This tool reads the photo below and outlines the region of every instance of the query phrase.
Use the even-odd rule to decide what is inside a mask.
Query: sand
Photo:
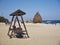
[[[5,25],[4,23],[0,23],[0,45],[60,45],[60,24],[55,24],[57,25],[53,24],[38,24],[40,23],[36,24],[30,23],[26,23],[27,30],[30,37],[31,38],[14,38],[10,39],[7,35],[7,33],[9,29],[9,25]],[[23,24],[22,27],[23,29]]]

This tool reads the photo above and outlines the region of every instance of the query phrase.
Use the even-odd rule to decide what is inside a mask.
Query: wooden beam
[[[16,16],[16,18],[18,22],[19,27],[21,28],[21,26],[19,22],[18,16]]]
[[[16,17],[15,16],[14,25],[15,26],[16,21]]]
[[[14,16],[13,15],[11,22],[9,29],[10,28],[11,28],[13,20],[14,20]]]
[[[11,22],[8,32],[8,37],[9,35],[9,34],[11,30],[12,23],[14,19],[14,17],[13,15]]]
[[[26,32],[28,39],[29,37],[25,24],[22,16],[21,17],[22,21]]]

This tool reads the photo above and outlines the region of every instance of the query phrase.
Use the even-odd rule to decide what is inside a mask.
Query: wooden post
[[[15,16],[14,25],[15,26],[16,21],[16,17]]]
[[[21,15],[22,22],[24,26],[28,39],[29,37],[25,24],[22,16]]]
[[[18,16],[16,16],[16,18],[18,22],[19,27],[21,28],[21,26],[19,22]]]
[[[8,36],[11,30],[11,27],[14,17],[13,15],[11,22],[8,33]]]
[[[9,28],[11,28],[12,23],[14,19],[14,17],[13,15],[10,26]]]

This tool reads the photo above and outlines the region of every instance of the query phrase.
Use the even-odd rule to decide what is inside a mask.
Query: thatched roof
[[[27,14],[19,9],[18,10],[10,14],[10,16],[20,16],[25,14]]]
[[[33,23],[41,23],[42,22],[42,18],[40,14],[38,13],[40,12],[37,12],[33,19]]]

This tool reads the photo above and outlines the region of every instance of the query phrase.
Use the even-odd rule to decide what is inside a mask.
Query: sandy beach
[[[30,37],[31,38],[14,38],[10,39],[7,34],[7,33],[9,29],[9,25],[5,25],[4,23],[0,23],[0,45],[60,45],[60,24],[55,24],[57,25],[53,24],[44,24],[40,23],[42,24],[37,23],[37,24],[30,23],[26,23],[27,30]],[[23,24],[22,27],[23,29]]]

